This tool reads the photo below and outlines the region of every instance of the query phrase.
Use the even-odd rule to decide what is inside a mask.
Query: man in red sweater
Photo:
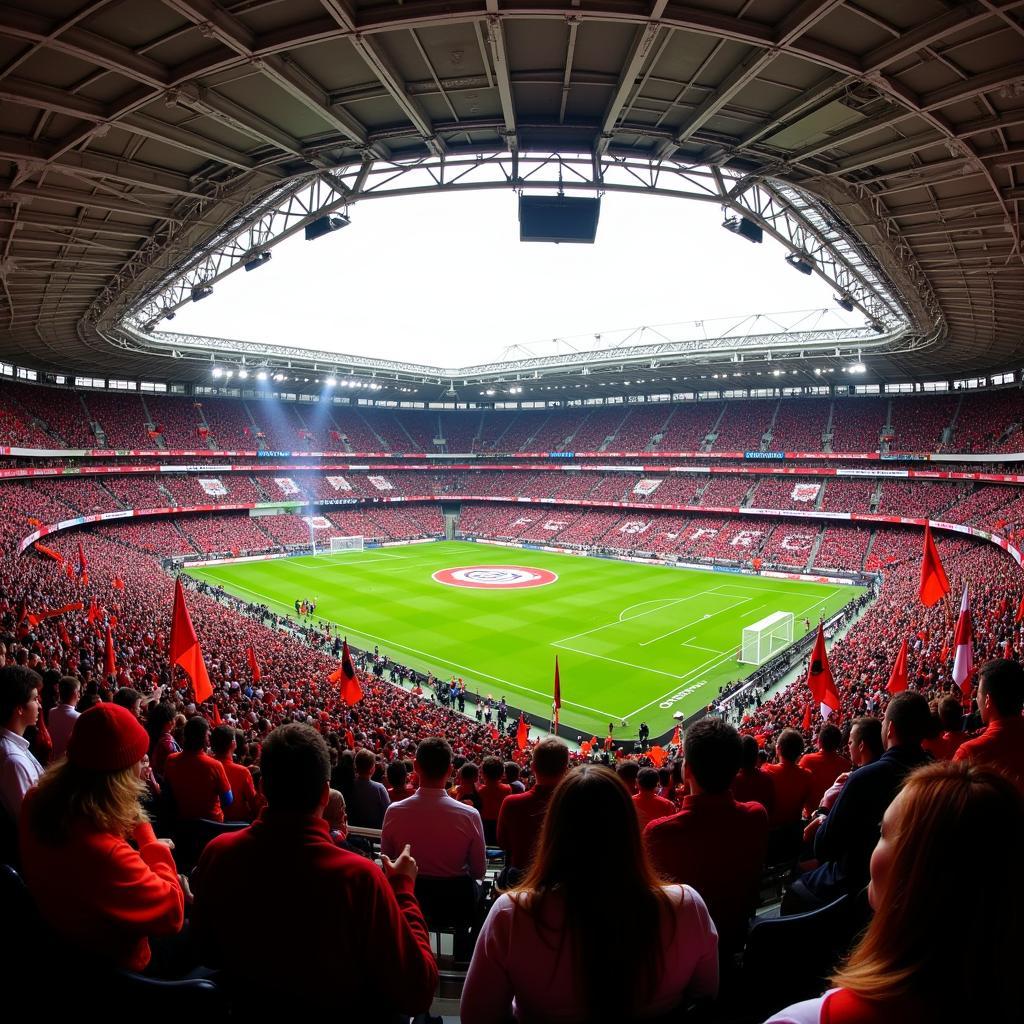
[[[233,797],[231,804],[224,810],[224,820],[232,822],[251,822],[258,814],[262,801],[256,792],[251,771],[248,767],[235,763],[233,755],[237,747],[236,731],[229,726],[221,725],[213,729],[210,738],[210,745],[213,756],[224,768]]]
[[[224,821],[224,811],[233,801],[232,789],[223,765],[205,753],[207,746],[210,728],[206,719],[197,715],[188,720],[183,730],[183,750],[167,757],[164,770],[164,778],[173,798],[177,818],[182,821],[201,819]]]
[[[512,792],[511,787],[502,781],[504,770],[503,762],[498,757],[490,756],[483,760],[481,771],[484,781],[476,788],[480,803],[480,810],[486,843],[493,846],[496,842],[497,821],[502,803]]]
[[[813,780],[813,787],[803,809],[804,817],[809,817],[818,809],[824,794],[835,782],[838,777],[852,770],[851,762],[841,752],[843,741],[842,733],[834,724],[824,724],[819,732],[817,740],[818,751],[803,754],[798,763],[800,767],[810,772]]]
[[[1024,670],[1019,663],[1005,659],[993,659],[983,663],[978,670],[977,702],[982,721],[987,728],[980,735],[961,744],[953,756],[954,761],[964,760],[974,765],[991,767],[1005,775],[1024,792],[1024,720],[1021,716],[1024,705]]]
[[[676,813],[677,808],[671,801],[656,794],[656,790],[659,783],[659,774],[656,769],[648,767],[640,770],[637,776],[637,793],[632,797],[637,813],[641,830],[645,829],[650,822]]]
[[[643,834],[655,869],[674,882],[692,885],[703,897],[720,935],[720,948],[726,952],[741,948],[758,898],[758,889],[768,843],[768,814],[758,803],[738,803],[729,791],[741,763],[741,744],[737,730],[719,718],[709,717],[694,724],[685,735],[684,781],[689,789],[679,813],[650,822]]]
[[[263,744],[261,784],[267,805],[248,829],[216,837],[205,849],[194,877],[195,900],[191,920],[203,963],[223,969],[242,1012],[342,1011],[347,1021],[378,1020],[399,1013],[412,1015],[429,1009],[438,977],[429,934],[413,892],[417,868],[408,846],[394,861],[382,856],[383,871],[372,862],[335,846],[323,815],[329,799],[330,760],[325,741],[311,726],[291,724],[276,728]]]
[[[803,741],[799,732],[792,728],[785,728],[776,742],[777,763],[766,766],[765,771],[772,779],[774,790],[770,823],[772,828],[799,826],[803,809],[810,800],[814,784],[811,773],[797,764],[803,749]]]
[[[506,853],[506,866],[502,884],[515,884],[529,866],[551,794],[568,769],[568,748],[554,737],[548,737],[537,744],[533,751],[532,766],[536,782],[533,788],[524,793],[507,796],[501,804],[497,827],[497,842]]]

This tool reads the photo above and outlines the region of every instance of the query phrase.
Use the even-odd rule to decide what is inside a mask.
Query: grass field
[[[316,599],[318,616],[338,624],[358,647],[379,645],[382,652],[402,662],[444,677],[462,676],[471,688],[547,717],[550,713],[554,657],[559,656],[564,722],[587,734],[605,735],[609,720],[616,721],[616,734],[634,735],[641,720],[646,720],[655,736],[671,727],[676,710],[688,714],[705,705],[723,685],[751,671],[735,661],[743,627],[777,611],[793,611],[799,637],[805,615],[815,625],[819,614],[831,614],[862,591],[857,588],[694,571],[461,542],[437,543],[191,569],[191,575],[218,584],[241,598],[294,614],[295,599]],[[520,589],[468,589],[436,581],[432,574],[439,570],[486,565],[522,566],[558,574],[551,584]],[[620,719],[628,719],[629,729],[618,729]]]

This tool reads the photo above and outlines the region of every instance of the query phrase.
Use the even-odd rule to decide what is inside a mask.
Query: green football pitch
[[[861,588],[697,571],[464,542],[434,543],[225,565],[189,570],[193,576],[220,585],[241,598],[294,616],[295,599],[315,599],[317,617],[334,622],[359,648],[376,646],[393,659],[445,678],[461,676],[470,688],[547,718],[550,714],[555,655],[559,658],[563,724],[602,737],[613,719],[617,734],[633,735],[643,719],[655,736],[671,728],[676,711],[688,715],[716,697],[719,687],[752,671],[736,661],[743,627],[781,610],[794,613],[796,636],[803,635],[805,617],[814,625],[862,592]],[[477,589],[435,580],[434,573],[462,569],[471,582],[489,581],[485,566],[513,566],[532,570],[549,584],[519,588]]]

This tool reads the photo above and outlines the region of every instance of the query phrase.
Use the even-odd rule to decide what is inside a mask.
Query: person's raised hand
[[[411,854],[411,846],[407,843],[398,858],[393,861],[384,854],[381,858],[383,867],[386,876],[406,876],[411,881],[415,881],[418,871],[417,863]]]

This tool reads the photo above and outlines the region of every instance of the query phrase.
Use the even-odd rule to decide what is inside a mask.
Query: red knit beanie
[[[110,703],[98,703],[82,713],[75,722],[67,747],[67,756],[70,762],[81,768],[92,771],[110,773],[124,770],[131,767],[141,760],[149,749],[149,736],[134,714],[126,708]]]

